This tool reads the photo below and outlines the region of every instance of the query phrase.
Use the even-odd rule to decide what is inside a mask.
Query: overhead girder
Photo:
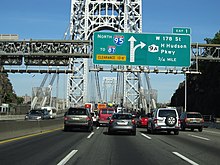
[[[68,66],[71,58],[92,58],[91,51],[93,42],[88,40],[89,41],[63,40],[39,40],[33,41],[35,40],[25,41],[0,41],[0,65],[12,65],[41,66]],[[201,44],[191,43],[191,60],[193,61],[197,60],[220,61],[220,44]],[[25,73],[27,71],[21,71],[21,70],[17,72]]]
[[[27,66],[33,66],[31,65],[40,66],[68,66],[71,58],[88,58],[90,57],[89,52],[90,52],[92,48],[91,41],[78,41],[56,40],[41,40],[19,41],[1,41],[0,39],[0,64],[3,65],[21,65],[23,64]]]

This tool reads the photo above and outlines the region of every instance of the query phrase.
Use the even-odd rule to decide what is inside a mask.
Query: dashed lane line
[[[140,134],[150,140],[152,139],[152,138],[148,136],[143,133]]]
[[[79,151],[77,150],[72,150],[65,158],[60,161],[57,165],[64,165]]]
[[[185,161],[191,164],[192,165],[199,165],[199,164],[195,162],[184,156],[177,152],[172,152],[172,153]]]
[[[203,130],[203,132],[205,132],[215,134],[220,134],[220,132],[213,131]]]
[[[194,135],[188,134],[188,136],[194,137],[200,139],[209,141],[210,139],[203,137]]]
[[[93,136],[94,132],[91,132],[89,136],[87,136],[87,139],[91,138]]]

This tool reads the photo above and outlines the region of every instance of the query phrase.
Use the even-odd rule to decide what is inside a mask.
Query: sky
[[[166,0],[142,0],[142,29],[143,33],[171,33],[173,27],[187,27],[191,28],[191,39],[192,43],[205,43],[204,38],[213,38],[216,33],[220,30],[219,13],[220,0],[192,0],[188,1]],[[63,39],[65,33],[70,21],[71,0],[19,0],[21,1],[13,0],[1,0],[0,9],[0,34],[18,34],[20,40],[39,39]],[[162,74],[150,74],[150,80],[152,88],[158,90],[158,102],[163,103],[169,102],[173,94],[178,87],[180,82],[184,81],[184,75]],[[14,88],[15,93],[20,96],[26,95],[31,95],[31,86],[39,86],[42,80],[44,75],[38,74],[9,74],[9,78]],[[65,81],[66,76],[60,76],[61,81]],[[66,97],[64,92],[62,97]],[[65,88],[61,86],[61,90]]]

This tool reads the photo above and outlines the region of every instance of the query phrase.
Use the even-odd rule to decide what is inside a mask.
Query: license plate
[[[74,120],[81,120],[78,118],[71,118]]]
[[[127,125],[129,123],[127,122],[117,122],[118,125]]]

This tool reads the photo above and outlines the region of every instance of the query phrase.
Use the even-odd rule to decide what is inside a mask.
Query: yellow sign
[[[109,55],[97,54],[96,59],[97,60],[101,60],[116,61],[126,61],[126,55]]]

